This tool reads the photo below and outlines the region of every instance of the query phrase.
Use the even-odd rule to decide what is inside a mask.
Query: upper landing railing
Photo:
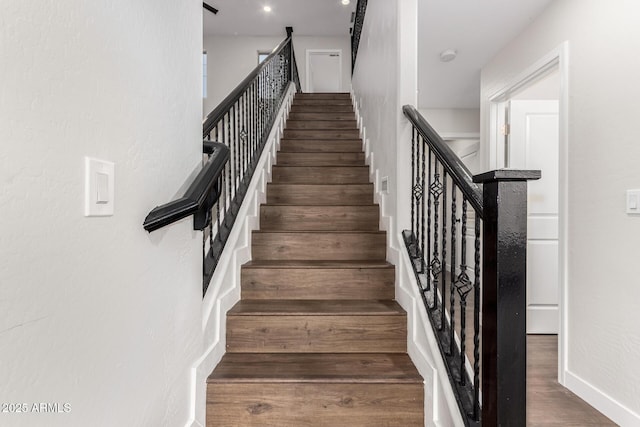
[[[257,66],[203,121],[203,141],[204,167],[189,187],[184,197],[155,208],[149,213],[144,222],[144,228],[151,232],[188,216],[194,215],[194,229],[204,231],[203,244],[203,293],[205,293],[228,238],[260,157],[290,84],[294,84],[299,91],[300,85],[292,40],[292,29],[287,27],[287,36],[262,63]]]
[[[524,426],[526,422],[526,256],[527,234],[527,181],[540,178],[540,171],[498,170],[474,176],[413,106],[405,106],[402,111],[412,125],[411,190],[411,230],[404,230],[403,235],[424,304],[440,349],[465,425],[506,426]]]

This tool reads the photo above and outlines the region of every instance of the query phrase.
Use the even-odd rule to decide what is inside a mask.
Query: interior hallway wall
[[[640,350],[640,331],[634,326],[640,324],[640,295],[635,266],[640,256],[640,217],[625,214],[626,189],[640,188],[640,146],[637,142],[637,121],[640,116],[640,87],[637,78],[640,73],[640,59],[633,53],[640,51],[640,4],[633,0],[602,1],[598,0],[556,0],[527,29],[500,52],[482,71],[482,140],[488,142],[489,98],[504,88],[522,72],[565,41],[569,42],[568,120],[569,126],[568,169],[568,287],[566,291],[566,347],[565,385],[621,425],[640,425],[640,366],[637,361]]]
[[[190,218],[149,235],[141,226],[151,208],[171,200],[201,160],[201,93],[202,3],[153,0],[95,2],[91,0],[41,1],[3,0],[0,21],[0,287],[0,403],[25,403],[29,413],[0,413],[0,426],[183,426],[189,417],[190,367],[202,350],[201,323],[202,286],[201,263],[202,234],[193,231]],[[83,217],[85,155],[115,162],[115,214],[110,217]],[[52,404],[57,412],[34,413],[31,404]]]

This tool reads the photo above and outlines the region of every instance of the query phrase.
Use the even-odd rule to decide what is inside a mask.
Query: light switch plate
[[[115,170],[115,166],[113,162],[106,161],[88,157],[85,157],[85,216],[112,216],[114,213],[114,203],[115,187],[114,189],[115,178],[114,174]]]
[[[626,195],[626,210],[627,214],[631,214],[640,215],[640,188],[635,190],[627,190]]]

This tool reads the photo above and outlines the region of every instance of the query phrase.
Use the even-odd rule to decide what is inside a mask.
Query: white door
[[[342,89],[341,85],[342,79],[342,60],[340,51],[319,51],[307,50],[307,92],[340,92]]]
[[[518,100],[509,102],[510,132],[506,149],[509,168],[541,170],[542,178],[537,181],[530,181],[528,185],[528,235],[527,258],[527,333],[540,334],[557,334],[559,329],[558,225],[559,163],[559,102],[554,100],[535,101],[525,100]]]

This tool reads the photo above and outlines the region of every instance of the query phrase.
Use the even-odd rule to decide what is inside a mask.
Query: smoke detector
[[[452,61],[456,58],[457,54],[457,51],[453,49],[446,49],[440,53],[440,60],[443,62],[448,62]]]

